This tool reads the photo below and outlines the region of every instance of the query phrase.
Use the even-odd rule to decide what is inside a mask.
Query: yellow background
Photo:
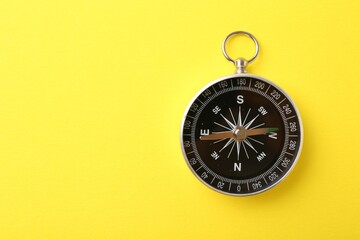
[[[143,1],[102,1],[80,0],[56,1],[25,1],[18,0],[0,2],[0,240],[29,239],[43,240],[62,239],[329,239],[360,239],[360,164],[359,149],[360,33],[359,2],[354,0],[334,1],[242,1],[171,1],[165,0]],[[257,60],[249,66],[248,71],[271,80],[282,88],[293,98],[302,114],[305,136],[302,154],[292,173],[281,184],[266,192],[252,197],[237,198],[220,194],[206,187],[194,177],[183,160],[179,140],[181,119],[187,105],[195,93],[212,80],[233,73],[233,67],[221,54],[221,44],[226,35],[235,30],[249,31],[257,37],[261,46],[261,52]],[[251,44],[245,40],[238,50],[251,55]]]

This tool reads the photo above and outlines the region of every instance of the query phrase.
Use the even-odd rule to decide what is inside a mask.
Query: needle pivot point
[[[241,141],[245,139],[247,135],[246,134],[246,129],[244,127],[240,126],[236,126],[233,132],[234,137],[237,141]]]

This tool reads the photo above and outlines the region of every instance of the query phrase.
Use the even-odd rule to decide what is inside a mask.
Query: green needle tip
[[[279,130],[279,128],[268,128],[268,131],[271,132],[275,132]]]

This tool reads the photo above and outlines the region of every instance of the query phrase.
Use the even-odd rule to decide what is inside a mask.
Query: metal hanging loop
[[[222,46],[222,50],[223,54],[227,60],[231,62],[235,65],[236,69],[236,73],[246,73],[246,69],[247,64],[252,62],[257,58],[260,48],[258,42],[255,37],[251,34],[247,32],[243,31],[236,31],[231,33],[224,39]],[[254,56],[250,59],[248,60],[242,57],[239,58],[235,60],[230,57],[227,53],[226,48],[227,41],[232,37],[236,35],[243,35],[247,36],[251,38],[255,44],[255,52]]]

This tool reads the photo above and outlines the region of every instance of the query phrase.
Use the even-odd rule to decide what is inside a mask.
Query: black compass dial
[[[296,161],[301,147],[302,135],[302,128],[300,119],[293,103],[283,91],[266,80],[250,75],[242,74],[241,76],[237,75],[216,81],[200,93],[191,104],[184,118],[182,130],[182,144],[184,154],[188,164],[196,176],[207,185],[218,191],[234,195],[249,195],[264,191],[279,182],[289,171]]]

